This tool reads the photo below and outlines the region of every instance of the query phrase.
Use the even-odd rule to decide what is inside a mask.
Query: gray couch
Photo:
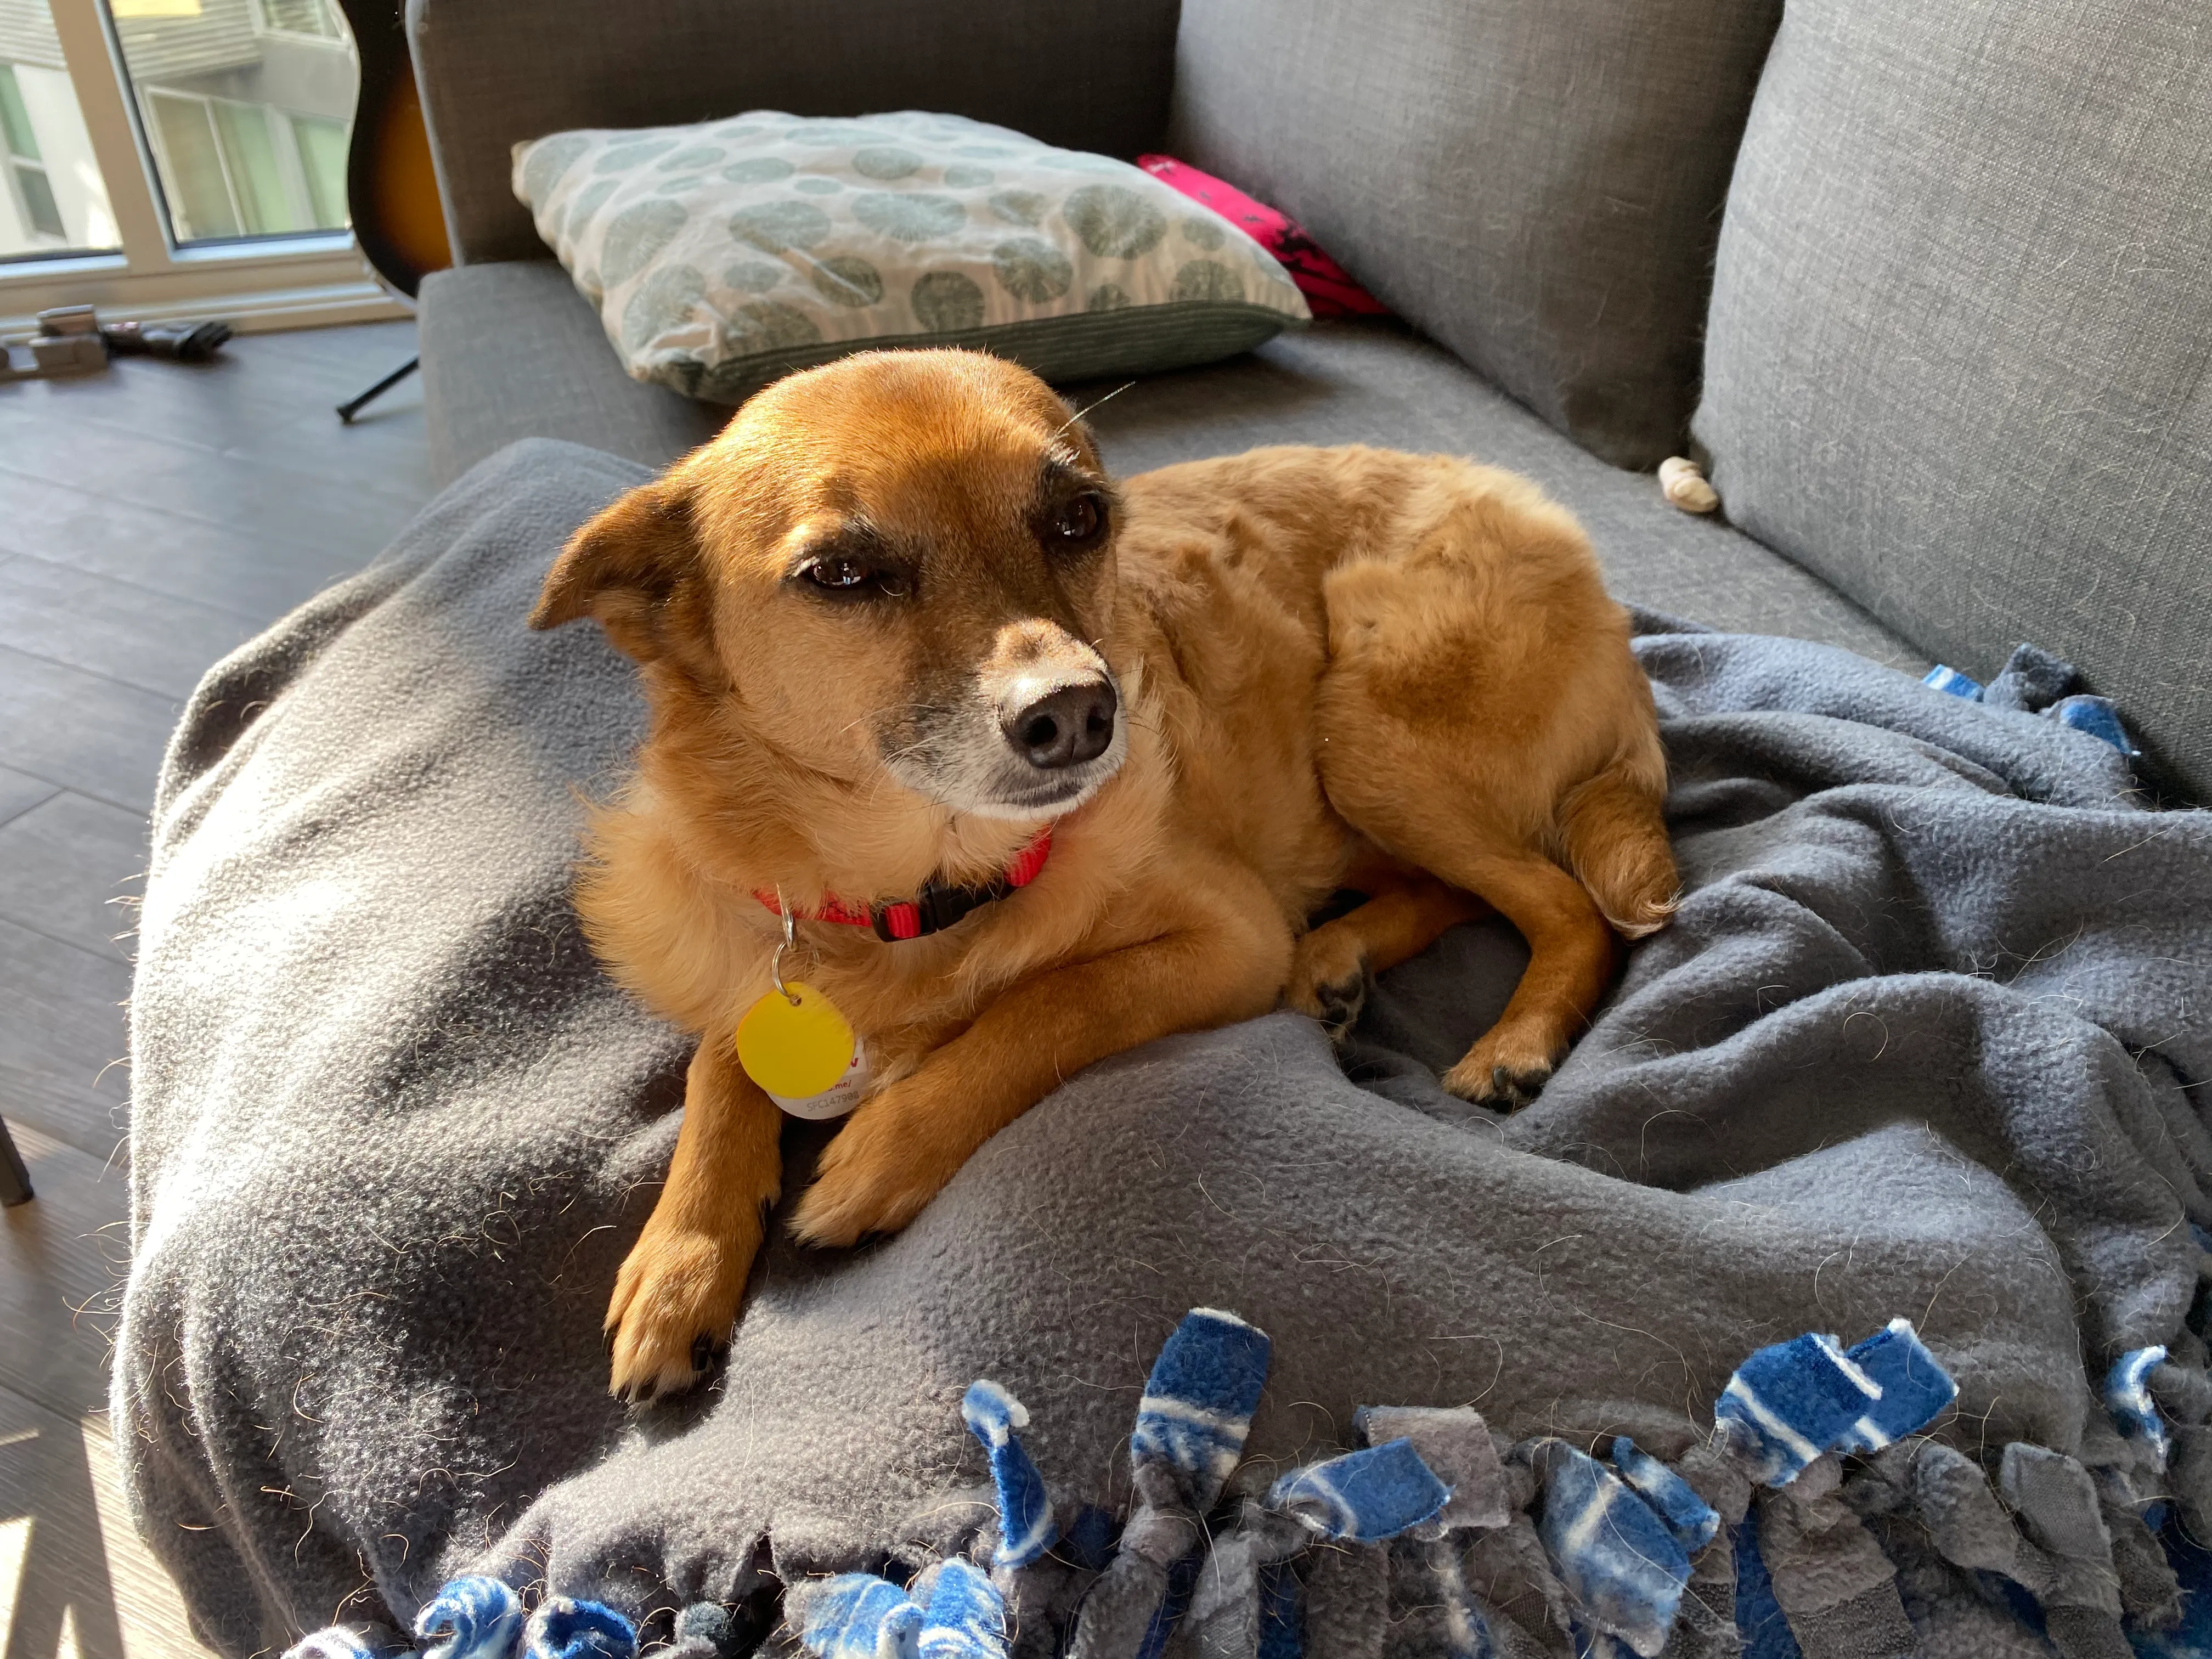
[[[2027,638],[2072,658],[2144,738],[2150,779],[2184,796],[2212,796],[2212,24],[2200,0],[637,0],[619,8],[554,0],[528,8],[410,0],[407,19],[457,259],[420,296],[425,398],[442,479],[524,435],[566,437],[657,465],[712,434],[727,412],[631,381],[507,187],[509,145],[563,127],[670,124],[765,106],[824,115],[913,106],[953,111],[1119,155],[1164,146],[1289,210],[1404,321],[1321,324],[1231,362],[1146,380],[1096,416],[1112,463],[1125,471],[1266,442],[1353,441],[1468,453],[1531,474],[1583,517],[1620,597],[1723,629],[1815,637],[1909,668],[1940,659],[1984,680]],[[1647,469],[1677,451],[1700,455],[1723,496],[1728,522],[1692,520],[1667,507]]]

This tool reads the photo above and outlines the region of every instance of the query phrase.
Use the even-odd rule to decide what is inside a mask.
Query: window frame
[[[338,14],[331,0],[312,0],[325,20],[336,26],[334,33],[305,33],[283,27],[271,21],[269,15],[270,0],[249,0],[248,13],[251,28],[257,36],[343,50],[348,46],[342,14]]]
[[[131,85],[105,0],[50,0],[52,20],[118,232],[118,250],[36,255],[0,262],[0,333],[27,328],[35,312],[56,304],[91,303],[118,319],[218,315],[246,330],[405,317],[412,307],[380,284],[348,232],[318,232],[185,246],[171,237],[159,196],[151,141],[133,109]],[[320,38],[285,33],[280,38],[305,42]],[[262,15],[258,3],[248,9],[257,22]]]

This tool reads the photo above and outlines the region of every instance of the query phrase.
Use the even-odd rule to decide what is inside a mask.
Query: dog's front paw
[[[1327,927],[1304,935],[1300,940],[1285,994],[1286,1004],[1320,1022],[1333,1042],[1340,1044],[1347,1039],[1363,1010],[1372,985],[1364,951],[1356,938],[1333,935]]]
[[[1485,1036],[1442,1079],[1443,1086],[1454,1096],[1474,1103],[1515,1112],[1534,1102],[1552,1074],[1560,1056],[1544,1045],[1505,1031],[1501,1026]]]
[[[736,1239],[676,1226],[659,1226],[657,1216],[647,1227],[621,1268],[605,1328],[611,1362],[610,1391],[620,1399],[641,1402],[684,1392],[701,1382],[727,1348],[758,1237]]]
[[[869,1234],[894,1232],[908,1224],[945,1183],[951,1170],[939,1171],[926,1134],[902,1133],[897,1123],[897,1099],[889,1093],[866,1103],[829,1144],[821,1155],[815,1182],[796,1204],[789,1224],[792,1234],[802,1243],[819,1247],[848,1248]]]

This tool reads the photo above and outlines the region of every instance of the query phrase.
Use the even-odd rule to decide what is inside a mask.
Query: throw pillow
[[[1385,314],[1389,309],[1361,287],[1294,219],[1221,179],[1173,156],[1154,154],[1138,156],[1136,164],[1151,175],[1240,226],[1281,263],[1305,297],[1316,318]]]
[[[1146,373],[1206,362],[1249,349],[1310,313],[1285,270],[1241,228],[1125,162],[1047,145],[1008,130],[954,116],[908,112],[831,121],[758,111],[692,127],[562,132],[515,147],[514,186],[546,241],[594,306],[630,374],[708,400],[734,404],[781,374],[859,349],[894,345],[959,345],[993,350],[1054,380]]]

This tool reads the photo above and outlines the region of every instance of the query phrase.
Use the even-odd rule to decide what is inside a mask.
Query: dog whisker
[[[1052,439],[1056,439],[1089,414],[1139,383],[1133,380],[1120,386],[1099,398],[1074,414],[1051,434]]]

